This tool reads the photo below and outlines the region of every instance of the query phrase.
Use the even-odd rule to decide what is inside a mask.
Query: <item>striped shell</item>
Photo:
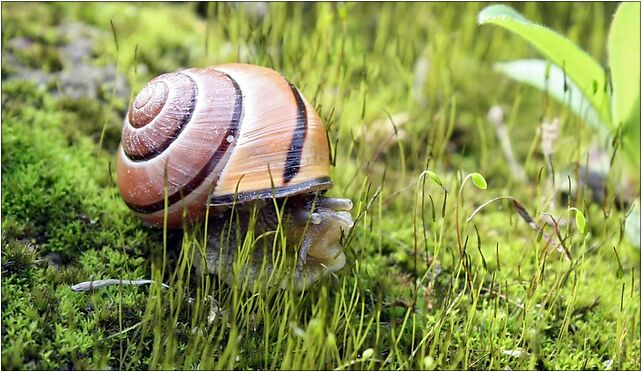
[[[124,122],[117,172],[120,192],[127,205],[138,214],[145,223],[158,226],[163,224],[166,191],[168,207],[168,227],[182,227],[184,209],[190,220],[196,220],[204,216],[207,205],[220,206],[240,202],[272,197],[274,188],[277,197],[281,197],[324,189],[331,187],[329,175],[329,147],[325,129],[317,113],[296,88],[277,72],[260,66],[241,64],[229,64],[205,68],[195,68],[162,75],[150,81],[138,94],[131,105]]]

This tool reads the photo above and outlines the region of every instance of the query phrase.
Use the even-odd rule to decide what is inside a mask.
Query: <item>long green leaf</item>
[[[577,115],[593,128],[598,133],[603,144],[609,143],[609,131],[593,107],[573,81],[566,77],[561,69],[557,66],[547,61],[538,59],[530,59],[528,60],[519,60],[494,64],[494,69],[503,73],[517,81],[528,84],[548,93],[552,97],[561,103],[566,105]]]
[[[565,37],[543,26],[531,22],[515,10],[505,5],[492,5],[481,11],[478,16],[478,24],[494,24],[505,28],[515,33],[531,43],[545,56],[564,71],[572,79],[583,94],[595,108],[601,119],[610,129],[614,129],[611,123],[611,117],[606,82],[606,74],[602,68],[596,61]]]
[[[613,89],[612,106],[613,122],[615,126],[621,126],[623,151],[635,171],[639,170],[640,164],[640,3],[623,3],[618,8],[612,22],[608,38],[609,66],[610,66]]]

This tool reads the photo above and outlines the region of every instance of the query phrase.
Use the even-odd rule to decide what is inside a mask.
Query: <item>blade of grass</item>
[[[612,108],[612,118],[615,126],[620,127],[623,133],[623,150],[628,160],[633,167],[633,174],[640,174],[634,170],[639,170],[640,164],[640,37],[640,3],[622,3],[618,8],[615,14],[608,37],[609,66],[611,74],[611,83],[613,87]]]

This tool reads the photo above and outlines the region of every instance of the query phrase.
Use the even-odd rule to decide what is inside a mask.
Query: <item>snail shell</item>
[[[327,189],[332,186],[329,176],[329,147],[326,131],[318,115],[296,87],[275,71],[259,66],[243,64],[228,64],[206,68],[193,68],[159,76],[152,80],[138,93],[125,118],[117,170],[119,188],[124,201],[146,224],[163,226],[166,203],[167,205],[167,227],[182,227],[184,209],[190,222],[205,216],[207,206],[222,206],[259,199],[281,197]]]

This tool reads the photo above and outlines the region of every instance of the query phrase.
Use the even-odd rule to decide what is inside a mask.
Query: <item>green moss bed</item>
[[[567,174],[576,175],[594,141],[584,121],[537,90],[512,82],[492,70],[493,62],[539,56],[529,45],[502,29],[476,25],[476,15],[486,4],[420,3],[248,3],[244,4],[2,3],[2,369],[640,369],[640,252],[627,241],[623,225],[628,209],[619,203],[616,180],[608,176],[606,197],[598,203],[587,186],[567,197]],[[133,93],[154,76],[181,68],[226,63],[243,62],[268,66],[286,75],[316,107],[327,126],[334,156],[332,195],[352,198],[356,224],[345,245],[347,267],[301,293],[273,288],[254,293],[193,272],[187,252],[199,243],[198,235],[146,227],[130,212],[118,194],[114,171],[122,121]],[[569,37],[604,64],[606,35],[616,3],[521,3],[514,6],[526,16]],[[516,160],[527,176],[521,181],[509,167],[487,113],[493,105],[501,108]],[[513,196],[540,226],[550,213],[559,223],[559,237],[552,226],[540,234],[531,228],[507,198],[486,206],[467,223],[466,219],[478,206],[497,196]],[[70,286],[86,280],[119,279],[155,279],[150,286],[111,286],[87,292],[73,292]],[[541,154],[539,125],[557,118],[562,122],[550,161]],[[474,171],[483,175],[489,185],[484,191],[463,178]],[[587,216],[586,232],[577,231],[572,206]],[[550,246],[560,238],[564,243],[560,250]]]

